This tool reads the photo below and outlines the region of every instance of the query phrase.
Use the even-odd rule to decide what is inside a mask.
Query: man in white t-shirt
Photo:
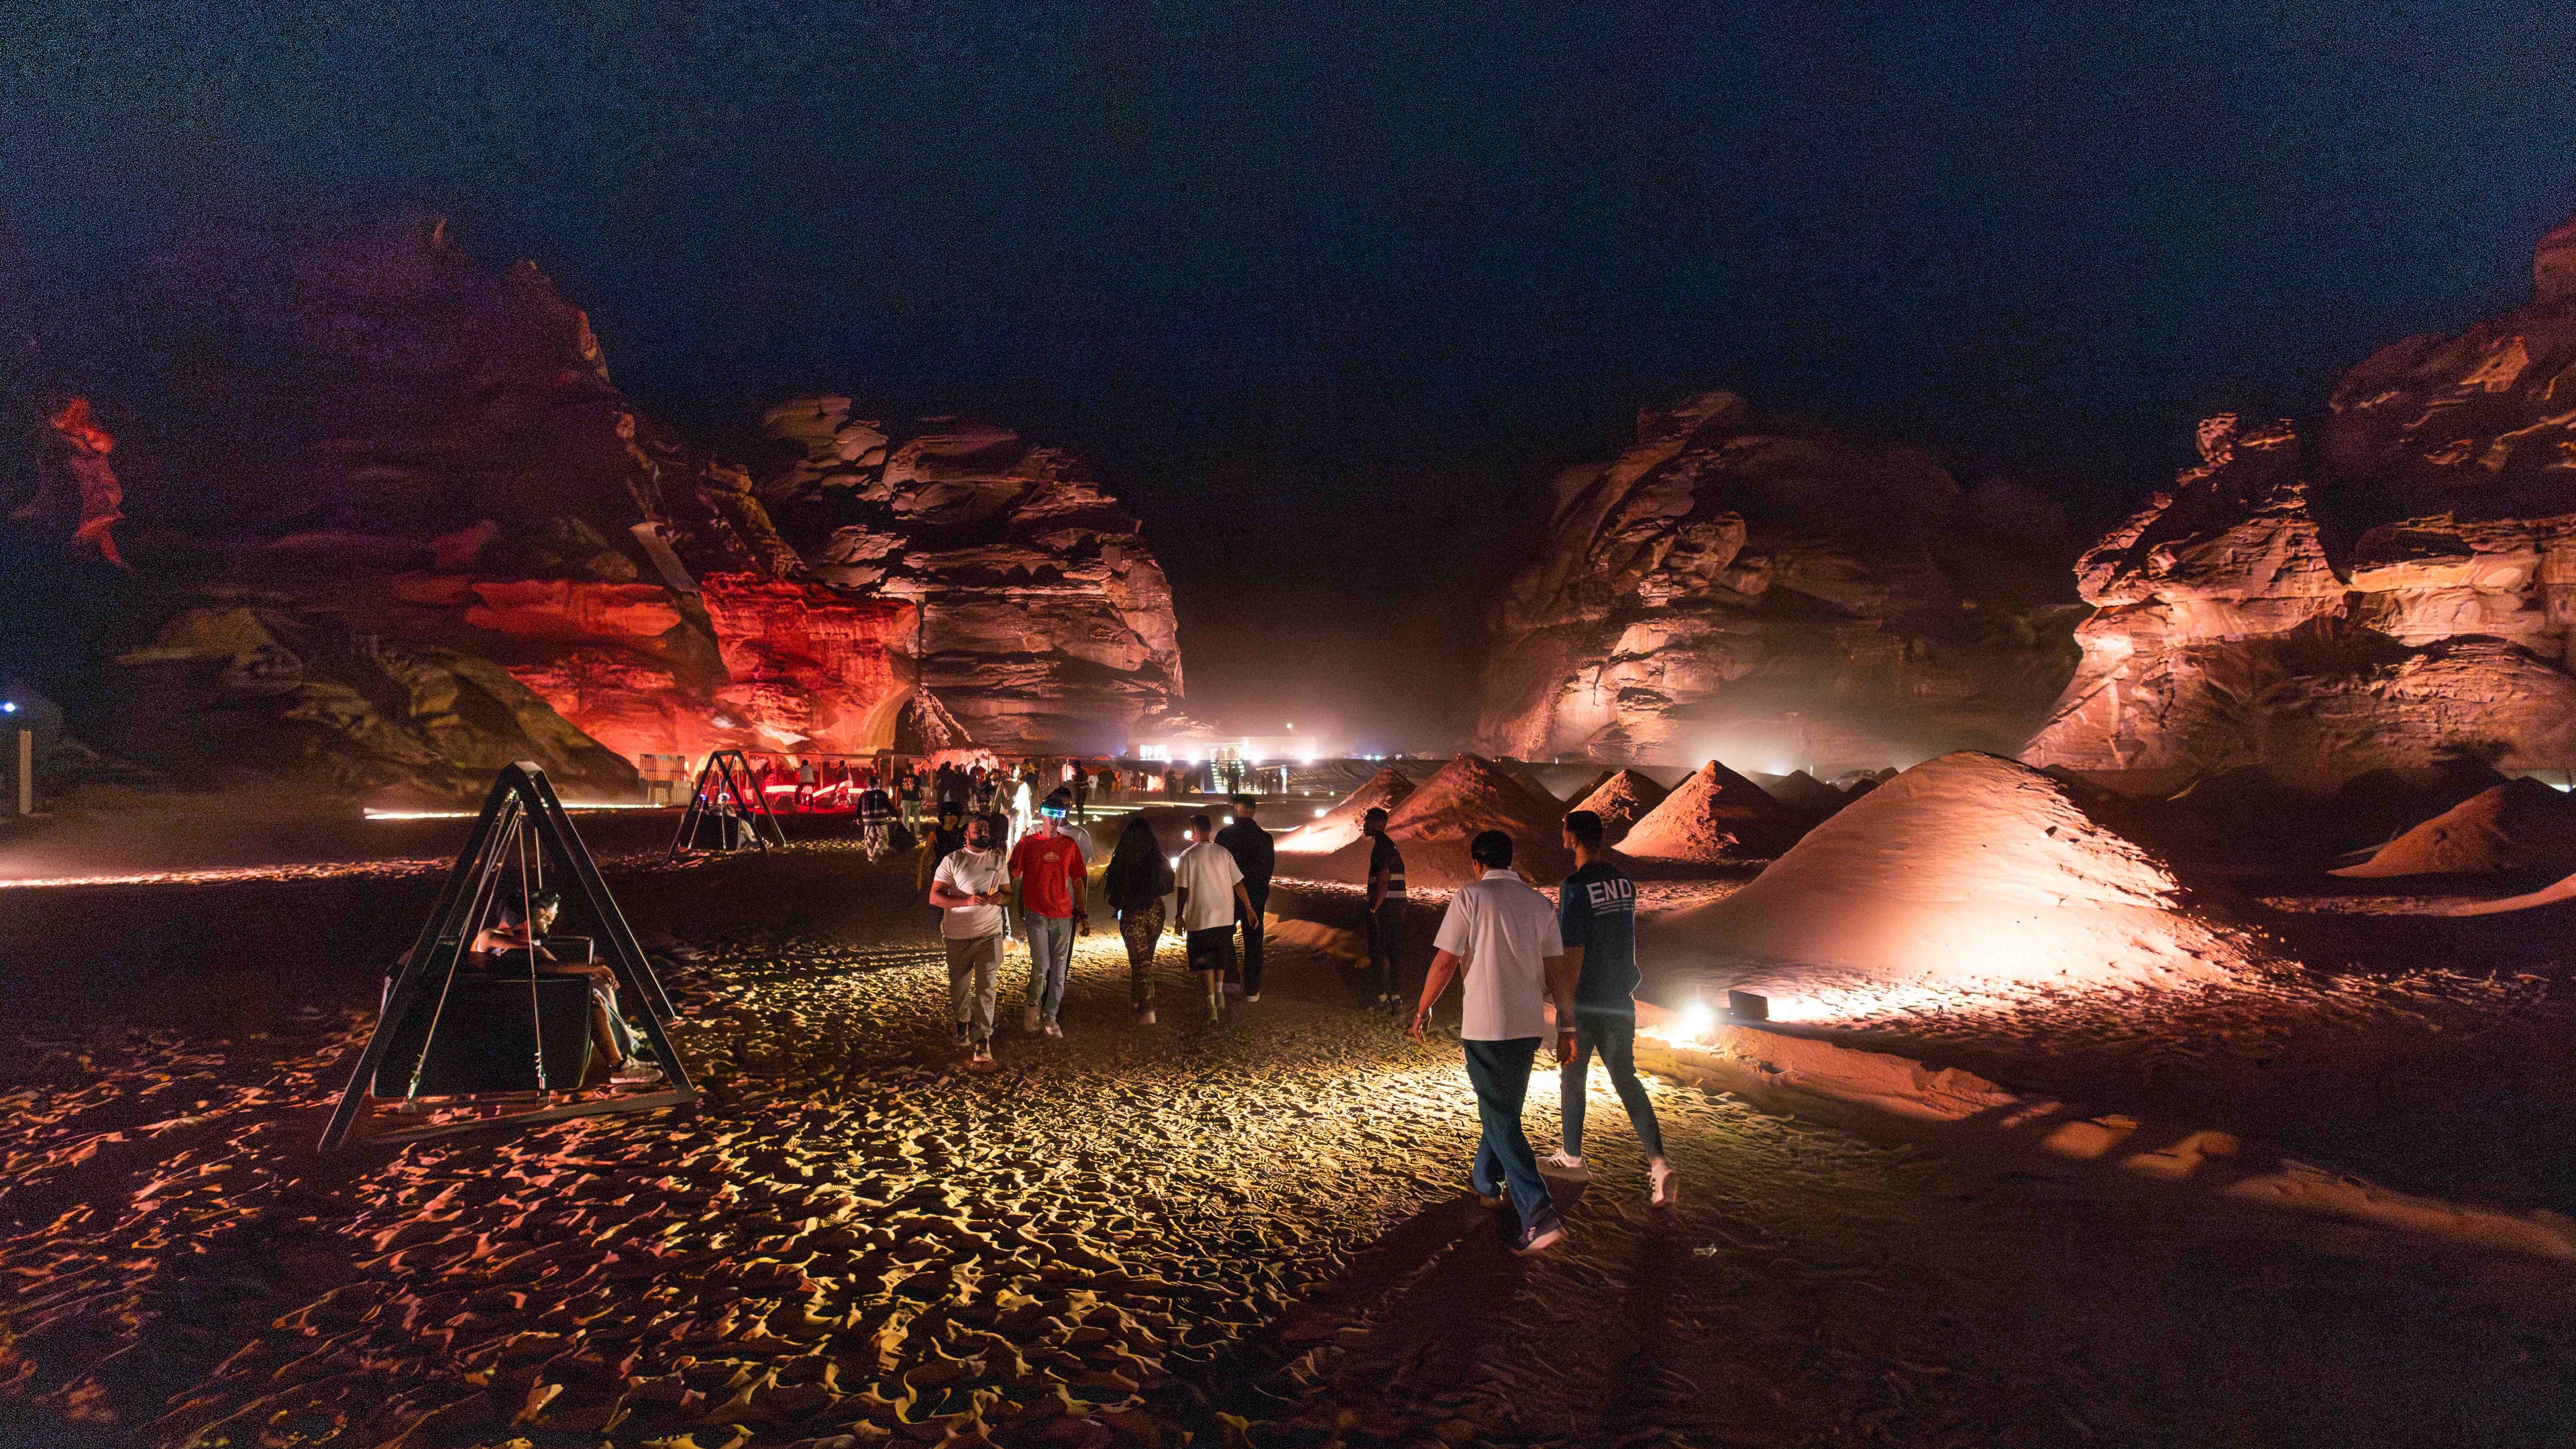
[[[1524,1255],[1545,1251],[1564,1234],[1520,1119],[1537,1047],[1549,1030],[1544,1008],[1552,999],[1556,1012],[1556,1063],[1571,1061],[1576,1043],[1575,977],[1568,967],[1555,907],[1510,868],[1514,843],[1505,832],[1488,830],[1473,838],[1469,855],[1484,870],[1481,878],[1455,892],[1435,936],[1436,950],[1409,1034],[1419,1042],[1434,1007],[1453,977],[1464,971],[1461,1036],[1483,1130],[1470,1178],[1473,1189],[1487,1207],[1500,1207],[1508,1194],[1520,1217],[1513,1251]]]
[[[1199,975],[1206,989],[1210,1022],[1219,1020],[1223,977],[1233,966],[1233,934],[1238,910],[1251,910],[1243,875],[1233,854],[1213,839],[1212,820],[1206,814],[1192,816],[1194,844],[1180,856],[1174,868],[1178,901],[1174,927],[1184,937],[1188,967]]]
[[[939,862],[929,891],[929,903],[942,909],[941,932],[947,955],[953,1018],[959,1044],[969,1048],[971,1064],[991,1064],[990,1040],[995,1022],[997,979],[1002,959],[1006,925],[1002,904],[1009,892],[1008,858],[995,846],[993,821],[980,815],[967,822],[964,845]]]

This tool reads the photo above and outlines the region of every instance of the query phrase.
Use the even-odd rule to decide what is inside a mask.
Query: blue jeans
[[[1039,1007],[1044,1020],[1055,1020],[1067,984],[1074,933],[1073,919],[1047,917],[1031,913],[1024,914],[1031,964],[1026,1004]]]
[[[1649,1097],[1636,1075],[1633,1053],[1636,1019],[1634,1013],[1577,1008],[1578,1043],[1576,1060],[1561,1069],[1561,1142],[1566,1153],[1581,1156],[1586,1107],[1588,1067],[1596,1049],[1648,1158],[1664,1156],[1659,1127]]]
[[[1479,1194],[1495,1195],[1506,1188],[1526,1230],[1536,1231],[1554,1223],[1557,1215],[1520,1120],[1539,1039],[1534,1037],[1496,1041],[1464,1040],[1467,1071],[1477,1099],[1482,1135],[1471,1173],[1471,1183]]]

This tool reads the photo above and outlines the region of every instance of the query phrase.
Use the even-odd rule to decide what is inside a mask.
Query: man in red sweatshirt
[[[1012,850],[1009,868],[1025,927],[1031,962],[1023,1030],[1061,1037],[1057,1016],[1066,985],[1074,936],[1087,928],[1087,866],[1079,844],[1060,830],[1065,808],[1051,800],[1038,815],[1038,825]]]

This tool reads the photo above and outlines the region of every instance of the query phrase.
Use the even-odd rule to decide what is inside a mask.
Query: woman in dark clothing
[[[1167,916],[1164,900],[1175,888],[1174,871],[1162,852],[1150,823],[1131,814],[1104,875],[1104,890],[1119,919],[1131,966],[1131,1000],[1141,1025],[1155,1023],[1153,971],[1156,948]]]

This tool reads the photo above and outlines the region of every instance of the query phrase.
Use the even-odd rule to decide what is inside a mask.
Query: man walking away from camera
[[[1577,859],[1577,870],[1560,886],[1558,919],[1571,973],[1576,976],[1576,1047],[1573,1059],[1561,1068],[1561,1144],[1538,1164],[1543,1173],[1576,1181],[1587,1181],[1591,1174],[1582,1156],[1588,1066],[1596,1049],[1648,1158],[1651,1201],[1658,1208],[1672,1205],[1676,1186],[1652,1104],[1634,1068],[1635,991],[1641,979],[1635,956],[1635,883],[1605,858],[1603,823],[1593,811],[1573,811],[1563,821],[1564,842]]]
[[[1216,841],[1233,857],[1241,874],[1242,905],[1237,922],[1241,931],[1241,985],[1246,1002],[1258,1003],[1262,987],[1264,914],[1275,869],[1275,848],[1272,835],[1256,822],[1256,799],[1249,795],[1234,796],[1235,820],[1216,834]]]
[[[996,847],[990,822],[978,819],[966,826],[965,843],[938,862],[930,889],[929,902],[942,910],[941,931],[948,964],[952,1016],[958,1043],[969,1049],[972,1064],[988,1064],[993,1060],[989,1043],[994,1029],[998,976],[1003,954],[1005,918],[1001,903],[1008,891],[1009,864]]]
[[[1198,974],[1206,990],[1209,1021],[1219,1020],[1223,977],[1233,968],[1233,934],[1240,913],[1249,909],[1242,872],[1231,853],[1213,839],[1211,817],[1203,814],[1192,817],[1194,844],[1182,854],[1175,868],[1178,898],[1177,928],[1184,934],[1187,967]]]
[[[1572,1060],[1576,1035],[1573,973],[1568,970],[1554,907],[1510,868],[1514,845],[1508,834],[1490,829],[1474,837],[1469,849],[1483,876],[1454,893],[1435,938],[1435,953],[1408,1034],[1420,1042],[1434,1007],[1454,976],[1464,973],[1461,1038],[1483,1130],[1469,1180],[1481,1203],[1500,1208],[1508,1196],[1519,1217],[1512,1250],[1525,1256],[1551,1248],[1564,1233],[1520,1118],[1537,1049],[1548,1031],[1543,1008],[1552,1000],[1557,1012],[1555,1059],[1561,1065]]]

